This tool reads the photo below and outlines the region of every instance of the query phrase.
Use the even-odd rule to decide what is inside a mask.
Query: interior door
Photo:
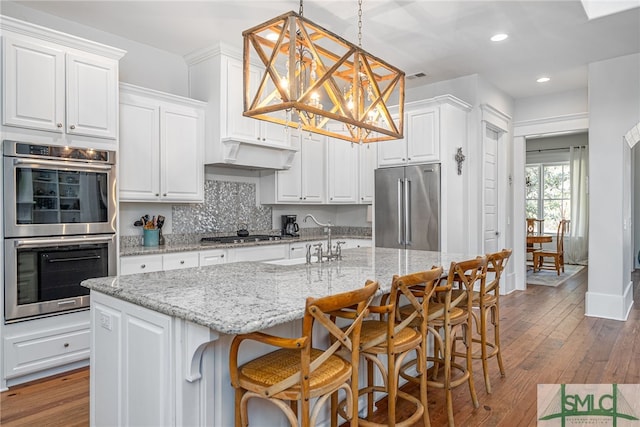
[[[484,253],[493,253],[499,251],[499,229],[498,182],[497,178],[498,174],[498,143],[499,133],[492,129],[486,128],[484,140],[483,172],[483,221]]]

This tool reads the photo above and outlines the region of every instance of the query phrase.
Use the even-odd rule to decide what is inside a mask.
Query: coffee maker
[[[296,215],[281,215],[282,228],[281,232],[283,236],[289,236],[298,237],[299,235],[298,230],[299,232],[299,227],[296,221],[297,218]]]

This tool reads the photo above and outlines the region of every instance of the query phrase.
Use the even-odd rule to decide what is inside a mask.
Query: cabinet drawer
[[[183,252],[177,253],[167,254],[163,255],[162,263],[163,271],[172,270],[185,268],[198,267],[199,263],[199,256],[197,252]]]
[[[201,251],[199,254],[199,264],[201,267],[211,265],[222,264],[227,262],[226,250],[220,249],[213,250]]]
[[[124,275],[148,272],[161,271],[163,268],[163,260],[161,255],[144,255],[146,256],[123,257],[120,262],[120,274]]]
[[[5,377],[10,378],[89,358],[90,334],[90,328],[86,328],[55,334],[34,334],[9,337],[5,338]]]
[[[278,259],[284,259],[289,257],[287,252],[288,252],[289,245],[283,244],[277,244],[275,245],[248,247],[239,248],[235,249],[234,262],[251,261],[258,261]]]

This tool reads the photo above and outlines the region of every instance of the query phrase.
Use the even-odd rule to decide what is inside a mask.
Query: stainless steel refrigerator
[[[399,248],[439,251],[440,247],[440,164],[425,164],[388,168],[380,168],[375,171],[375,241],[376,247]]]

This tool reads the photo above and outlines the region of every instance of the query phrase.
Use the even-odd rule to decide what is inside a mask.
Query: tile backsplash
[[[272,229],[272,207],[256,206],[256,184],[252,183],[206,180],[204,191],[204,203],[181,205],[173,205],[172,210],[172,231],[177,234],[196,233],[234,233],[240,228],[240,224],[245,225],[251,233]]]

